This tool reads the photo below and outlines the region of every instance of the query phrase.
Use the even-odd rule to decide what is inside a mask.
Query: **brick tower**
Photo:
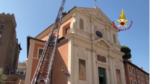
[[[19,54],[21,49],[20,45],[18,43],[18,39],[16,39],[16,23],[15,19],[14,14],[7,14],[3,13],[1,14],[0,15],[0,68],[4,69],[5,73],[8,74],[12,72],[15,72],[17,68]]]

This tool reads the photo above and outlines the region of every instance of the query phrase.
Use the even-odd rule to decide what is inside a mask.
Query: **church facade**
[[[52,84],[126,84],[125,78],[125,74],[122,56],[124,55],[120,50],[121,46],[117,36],[118,30],[114,29],[112,23],[108,17],[98,8],[97,7],[93,8],[92,8],[73,7],[68,13],[63,16],[59,34],[59,41],[52,72]],[[44,46],[44,44],[48,37],[48,35],[53,26],[53,24],[46,29],[34,38],[30,37],[27,38],[27,52],[28,54],[26,64],[27,62],[27,70],[26,75],[25,84],[30,84],[38,62],[40,54]],[[60,72],[62,67],[64,67],[64,72]]]

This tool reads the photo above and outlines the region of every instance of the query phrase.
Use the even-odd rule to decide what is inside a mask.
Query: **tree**
[[[3,84],[6,79],[7,79],[5,75],[3,73],[3,69],[0,68],[0,84]]]
[[[129,48],[126,46],[121,46],[121,52],[126,53],[123,55],[123,59],[127,60],[131,58],[132,56],[131,57],[131,52],[130,48]]]

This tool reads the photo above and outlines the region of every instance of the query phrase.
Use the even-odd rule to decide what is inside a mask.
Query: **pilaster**
[[[108,57],[110,68],[110,80],[111,84],[115,84],[114,82],[114,78],[113,75],[114,77],[113,70],[113,63],[110,50],[109,48]]]
[[[73,70],[74,70],[73,66],[74,68],[73,63],[74,63],[73,56],[73,39],[71,38],[67,39],[69,40],[68,43],[68,74],[69,72],[70,76],[68,76],[68,84],[73,84],[73,75],[74,77]]]
[[[96,52],[93,52],[92,50],[92,60],[91,58],[92,62],[91,61],[92,65],[93,71],[92,70],[93,74],[92,77],[93,75],[92,79],[93,77],[92,81],[93,79],[93,84],[98,84],[98,75],[97,77],[98,74],[96,62]]]
[[[116,69],[115,65],[114,58],[112,58],[112,68],[113,74],[113,78],[114,82],[113,80],[114,84],[117,84],[116,73]]]
[[[111,84],[110,81],[110,69],[108,69],[110,68],[106,69],[106,78],[107,76],[106,80],[107,78],[107,84]]]
[[[93,69],[92,60],[90,60],[94,57],[91,56],[91,50],[87,48],[86,48],[88,59],[87,58],[88,62],[88,65],[86,65],[88,69],[87,72],[88,70],[87,74],[88,82],[89,84],[93,84],[93,76],[92,78],[93,72],[92,73]]]
[[[121,76],[122,84],[126,84],[125,71],[123,61],[121,59],[121,71],[122,75]]]

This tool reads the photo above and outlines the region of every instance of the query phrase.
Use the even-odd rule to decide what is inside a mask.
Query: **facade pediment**
[[[98,39],[94,41],[94,43],[100,46],[104,46],[102,47],[113,49],[113,48],[105,39],[101,38],[102,39]]]
[[[102,9],[96,8],[98,9],[92,8],[83,8],[79,7],[78,10],[79,11],[87,15],[90,15],[94,18],[99,20],[103,22],[105,22],[109,24],[112,24],[112,21],[100,10]]]

